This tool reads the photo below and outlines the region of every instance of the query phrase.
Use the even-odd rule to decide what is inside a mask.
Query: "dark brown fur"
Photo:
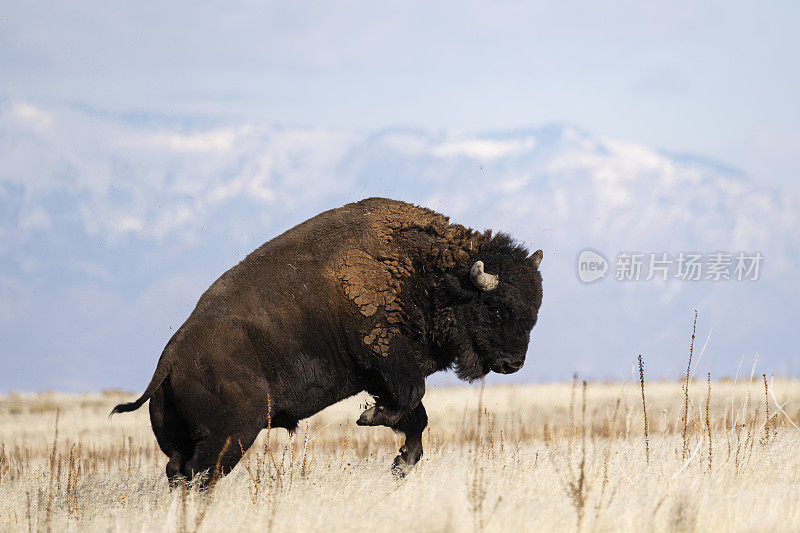
[[[434,211],[398,201],[372,198],[321,213],[261,246],[218,279],[199,300],[195,310],[167,344],[148,389],[137,401],[117,406],[113,412],[134,411],[150,398],[151,421],[158,443],[168,457],[167,476],[171,481],[213,469],[228,437],[237,445],[228,447],[220,462],[224,473],[232,468],[267,423],[267,398],[271,401],[272,426],[293,430],[301,420],[338,401],[365,390],[376,397],[378,405],[362,414],[361,425],[386,425],[406,434],[406,442],[394,464],[400,471],[412,467],[422,454],[421,434],[428,420],[421,402],[426,375],[455,366],[460,378],[478,379],[492,369],[507,373],[521,366],[541,301],[541,277],[537,261],[527,257],[527,251],[502,234],[480,233],[453,223]],[[486,271],[499,273],[501,283],[496,290],[483,293],[470,283],[469,269],[478,258],[486,263]]]

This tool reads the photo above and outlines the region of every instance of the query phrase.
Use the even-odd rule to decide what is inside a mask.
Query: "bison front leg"
[[[400,477],[404,477],[415,465],[423,455],[422,434],[428,422],[426,411],[421,401],[415,409],[410,412],[404,417],[392,428],[405,434],[405,442],[399,451],[400,453],[395,459],[393,464],[392,471]]]
[[[398,432],[405,433],[405,444],[399,449],[400,454],[394,460],[392,470],[398,477],[403,477],[419,460],[423,453],[422,440],[422,434],[427,424],[427,414],[423,405],[420,401],[415,408],[403,415],[399,416],[394,412],[388,410],[382,406],[377,405],[365,411],[357,423],[361,425],[385,425]]]
[[[427,415],[424,407],[421,402],[425,389],[424,377],[411,377],[407,374],[400,373],[394,376],[385,376],[379,386],[371,387],[367,390],[376,397],[376,404],[363,412],[357,422],[360,426],[374,426],[383,425],[405,434],[406,440],[394,462],[392,469],[394,473],[402,477],[413,467],[422,455],[422,433],[427,424]]]

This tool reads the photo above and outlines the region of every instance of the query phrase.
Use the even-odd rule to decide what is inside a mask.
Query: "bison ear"
[[[534,267],[538,269],[543,257],[543,251],[540,249],[531,254],[528,258],[528,260],[531,261],[534,266]]]

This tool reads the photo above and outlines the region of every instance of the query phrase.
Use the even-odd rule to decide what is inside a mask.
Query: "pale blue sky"
[[[216,117],[354,129],[365,129],[398,124],[438,128],[505,129],[565,120],[598,134],[645,143],[668,150],[703,154],[741,168],[759,182],[784,185],[798,191],[800,95],[798,2],[709,2],[674,0],[667,2],[472,2],[223,2],[214,7],[194,2],[4,2],[0,19],[0,97],[52,103],[73,103],[104,111],[210,115]]]

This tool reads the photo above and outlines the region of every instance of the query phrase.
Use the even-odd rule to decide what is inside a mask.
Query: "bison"
[[[171,484],[218,467],[223,474],[233,468],[266,425],[294,430],[300,421],[345,398],[365,390],[375,398],[375,405],[366,409],[356,423],[363,426],[387,426],[406,435],[392,468],[402,476],[423,455],[421,436],[428,420],[422,401],[427,375],[452,367],[460,379],[475,381],[491,371],[508,374],[521,369],[542,300],[541,249],[532,254],[506,234],[478,231],[456,224],[437,212],[400,201],[372,197],[318,214],[261,246],[215,281],[200,299],[193,312],[165,346],[149,385],[137,401],[116,405],[111,414],[136,410],[148,400],[152,428],[161,449],[169,458],[165,473]]]

